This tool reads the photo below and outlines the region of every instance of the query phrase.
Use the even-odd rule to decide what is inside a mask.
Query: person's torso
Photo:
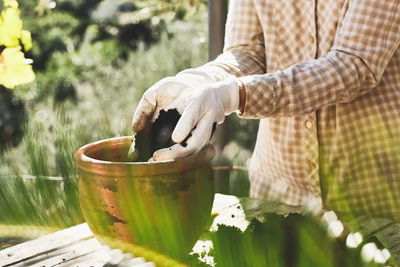
[[[400,51],[396,50],[384,73],[381,81],[377,87],[349,103],[342,103],[322,108],[316,112],[302,116],[269,118],[261,120],[257,142],[251,163],[252,196],[284,200],[290,204],[307,204],[322,195],[328,207],[345,210],[350,206],[355,207],[360,211],[374,209],[375,215],[400,212],[400,95]],[[322,1],[310,0],[254,0],[255,5],[265,38],[266,72],[272,72],[284,69],[292,65],[324,56],[329,52],[334,43],[335,35],[340,29],[350,0],[326,0]]]

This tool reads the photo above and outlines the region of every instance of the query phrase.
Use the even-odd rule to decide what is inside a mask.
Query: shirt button
[[[315,40],[314,36],[310,34],[309,38],[311,43],[314,43],[315,41]]]
[[[314,162],[310,162],[309,165],[310,170],[314,170],[317,166]]]
[[[313,123],[309,120],[308,119],[305,123],[305,127],[309,129],[311,129],[313,127]]]

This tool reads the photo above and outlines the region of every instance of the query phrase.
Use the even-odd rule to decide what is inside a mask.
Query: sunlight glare
[[[361,251],[361,255],[362,259],[366,262],[369,262],[373,260],[378,250],[375,243],[368,243],[364,245]]]
[[[382,249],[384,250],[378,250],[375,255],[374,260],[377,263],[383,264],[389,259],[391,255],[389,251],[386,249]]]
[[[337,220],[337,217],[334,211],[328,211],[323,214],[323,219],[328,225]]]
[[[338,220],[331,222],[328,227],[328,232],[330,236],[334,237],[338,237],[343,232],[344,228],[342,223]]]
[[[351,233],[347,236],[346,241],[346,246],[350,248],[355,248],[359,246],[362,243],[363,239],[361,233],[357,232],[355,233]]]

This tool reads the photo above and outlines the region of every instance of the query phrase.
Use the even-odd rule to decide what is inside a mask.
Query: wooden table
[[[32,266],[39,267],[62,266],[86,267],[109,266],[120,266],[151,267],[156,265],[151,262],[147,262],[143,257],[137,257],[128,253],[124,253],[120,250],[115,249],[111,249],[107,246],[101,245],[94,236],[86,223],[85,223],[42,236],[36,239],[25,242],[5,249],[0,251],[0,266],[4,267],[9,266]],[[216,194],[214,201],[212,212],[220,214],[214,221],[213,228],[217,227],[217,224],[224,223],[231,225],[235,225],[243,229],[248,225],[243,212],[235,207],[239,204],[239,199],[233,196]],[[234,213],[236,214],[235,219],[229,217]],[[204,244],[200,245],[203,249]]]
[[[86,223],[40,237],[34,240],[28,241],[0,251],[0,266],[35,266],[39,267],[58,266],[74,266],[78,267],[91,266],[95,267],[107,265],[110,266],[127,266],[152,267],[156,265],[146,261],[140,257],[135,257],[130,254],[126,254],[119,250],[112,250],[108,247],[100,244],[96,239]]]
[[[60,266],[87,267],[91,266],[95,267],[100,266],[126,266],[149,267],[156,266],[153,262],[148,262],[143,258],[115,249],[111,249],[107,246],[101,245],[93,235],[87,224],[85,223],[79,225],[39,237],[39,238],[10,247],[0,251],[0,266],[35,266],[39,267]],[[235,226],[239,228],[243,231],[249,223],[245,217],[255,217],[267,213],[278,213],[297,212],[293,207],[283,206],[279,204],[250,199],[246,200],[227,195],[216,194],[213,206],[212,212],[219,215],[215,218],[211,229],[215,229],[221,224]],[[373,220],[365,218],[358,218],[355,223],[365,236],[376,236],[383,245],[390,250],[392,256],[390,264],[394,266],[400,266],[400,224],[384,219],[379,219]],[[194,246],[194,251],[204,250],[204,243],[200,241]]]

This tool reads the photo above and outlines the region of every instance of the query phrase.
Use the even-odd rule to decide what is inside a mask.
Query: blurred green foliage
[[[198,11],[205,10],[203,5],[199,3],[195,5],[183,4],[187,1],[149,1],[145,1],[87,0],[60,1],[43,0],[39,1],[33,0],[26,0],[21,5],[21,10],[26,28],[32,32],[33,40],[33,49],[28,55],[34,59],[33,66],[40,77],[36,80],[39,84],[33,92],[30,85],[29,92],[34,95],[35,102],[42,101],[45,96],[51,95],[58,103],[68,99],[76,100],[76,87],[73,80],[77,78],[81,78],[79,74],[86,70],[87,66],[83,66],[74,60],[75,55],[87,51],[89,46],[93,46],[92,51],[98,54],[94,55],[110,62],[121,60],[125,61],[133,50],[143,46],[148,46],[161,40],[165,34],[169,39],[175,34],[168,24],[187,18],[177,13],[194,14]],[[87,59],[89,55],[82,55]]]
[[[117,9],[106,9],[114,14],[110,19],[105,14],[103,19],[99,11],[107,1],[39,1],[27,0],[20,5],[25,26],[32,31],[34,46],[29,55],[33,59],[37,78],[32,84],[18,88],[8,97],[10,102],[25,103],[27,118],[17,120],[11,116],[7,122],[9,125],[18,123],[21,128],[26,120],[25,134],[20,145],[12,149],[3,150],[0,156],[0,223],[44,225],[66,227],[83,221],[78,200],[76,167],[73,161],[73,153],[82,145],[104,138],[132,134],[130,126],[132,115],[141,96],[148,87],[163,77],[176,74],[180,70],[205,63],[207,58],[206,12],[201,12],[189,20],[182,18],[171,18],[166,24],[166,19],[161,19],[156,24],[149,19],[142,18],[127,25],[118,23],[118,16],[125,15],[133,8],[133,1],[110,1],[117,5]]]
[[[16,146],[20,141],[22,137],[23,133],[22,129],[27,117],[26,112],[24,105],[21,100],[14,96],[12,91],[0,85],[0,152],[6,148]]]
[[[131,134],[130,122],[137,103],[145,90],[161,78],[175,74],[181,70],[201,65],[207,61],[207,1],[165,0],[144,1],[140,0],[39,0],[26,0],[20,4],[24,26],[33,33],[33,48],[27,55],[32,58],[37,78],[33,83],[16,89],[9,98],[14,102],[25,103],[25,108],[21,109],[25,116],[16,117],[17,113],[11,112],[6,126],[12,126],[19,131],[13,134],[16,146],[22,135],[21,127],[26,122],[24,137],[19,147],[0,153],[0,177],[8,194],[7,200],[2,208],[9,209],[26,201],[27,205],[20,208],[22,213],[0,217],[0,222],[47,224],[64,227],[82,221],[77,194],[76,169],[72,159],[73,152],[82,145],[101,139]],[[223,151],[227,165],[246,166],[254,146],[258,121],[241,120],[231,115],[228,120],[227,145]],[[229,174],[226,192],[248,197],[249,187],[247,172],[236,171]],[[45,219],[48,203],[36,202],[46,198],[50,201],[64,203],[64,208],[52,210],[61,216],[69,208],[75,214],[63,223]],[[29,194],[22,195],[17,192],[25,183],[29,183]],[[42,178],[40,180],[18,181],[25,175]],[[62,182],[44,181],[46,176],[63,178]],[[59,183],[58,195],[46,189]],[[7,183],[8,177],[13,177],[13,182]],[[36,209],[31,209],[31,203],[36,203]]]
[[[312,218],[308,216],[293,214],[286,217],[270,214],[265,216],[263,222],[253,219],[250,224],[244,232],[237,228],[230,226],[220,225],[218,231],[210,233],[214,248],[213,250],[214,260],[217,266],[225,267],[234,266],[272,266],[276,267],[281,266],[332,266],[363,266],[360,254],[361,248],[353,249],[348,249],[342,240],[330,238],[327,234],[325,229]],[[373,266],[365,263],[364,266]]]

